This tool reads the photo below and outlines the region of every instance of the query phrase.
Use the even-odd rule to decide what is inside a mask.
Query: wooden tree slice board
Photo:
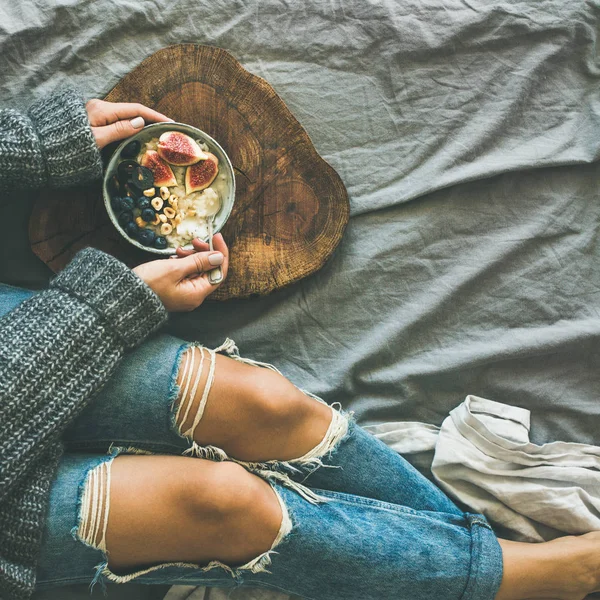
[[[270,85],[264,80],[248,72],[227,52],[218,48],[192,44],[183,44],[165,48],[146,59],[115,86],[105,98],[110,101],[141,102],[179,121],[199,127],[218,141],[230,157],[236,174],[236,202],[232,213],[222,232],[231,251],[229,278],[211,297],[220,300],[266,294],[312,274],[324,264],[339,243],[349,218],[349,205],[347,192],[338,174],[318,155],[308,135]],[[84,189],[50,190],[40,195],[34,207],[29,228],[30,242],[35,253],[55,272],[64,267],[79,249],[90,245],[109,252],[132,267],[156,256],[139,250],[122,239],[109,220],[103,203],[100,182]]]

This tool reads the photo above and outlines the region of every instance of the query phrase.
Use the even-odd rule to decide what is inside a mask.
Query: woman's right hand
[[[227,277],[229,255],[227,246],[221,234],[216,234],[213,239],[214,245],[214,252],[208,251],[208,244],[198,239],[193,240],[194,250],[184,250],[180,247],[172,260],[161,259],[141,264],[132,270],[157,294],[167,310],[177,312],[195,310],[220,284],[214,285],[209,282],[207,273],[217,266],[222,266],[223,280]]]

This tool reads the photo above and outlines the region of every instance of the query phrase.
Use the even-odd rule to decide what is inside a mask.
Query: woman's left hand
[[[114,103],[96,99],[92,99],[87,102],[86,107],[88,117],[97,145],[101,149],[110,143],[124,139],[139,131],[147,122],[167,122],[172,120],[164,115],[139,103]]]

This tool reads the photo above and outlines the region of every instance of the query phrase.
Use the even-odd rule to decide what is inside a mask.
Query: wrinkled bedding
[[[299,3],[272,0],[192,0],[136,2],[125,0],[22,0],[0,3],[0,105],[19,107],[64,84],[76,85],[88,96],[102,96],[146,56],[171,43],[196,42],[226,47],[248,70],[268,80],[307,130],[320,154],[339,172],[350,194],[351,218],[345,238],[328,264],[317,274],[269,297],[205,305],[201,310],[172,319],[171,332],[215,346],[229,335],[247,356],[274,363],[297,384],[354,411],[361,424],[414,420],[438,425],[468,393],[526,408],[532,412],[531,440],[536,443],[557,440],[597,443],[600,420],[600,290],[599,237],[600,65],[597,54],[600,2],[593,0],[407,0],[403,1],[315,0]],[[26,233],[30,197],[15,191],[14,210],[0,240],[0,279],[10,283],[40,288],[50,275],[28,248]]]

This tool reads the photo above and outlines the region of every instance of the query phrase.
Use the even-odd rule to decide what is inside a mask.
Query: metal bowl
[[[139,140],[142,145],[168,131],[178,131],[188,135],[200,143],[206,143],[209,149],[219,160],[219,173],[225,173],[225,177],[227,193],[221,199],[221,208],[214,218],[213,233],[219,232],[226,222],[230,215],[235,201],[235,178],[231,161],[221,146],[210,136],[201,130],[186,124],[174,122],[164,122],[148,125],[137,133],[123,141],[115,150],[107,166],[103,181],[103,196],[106,209],[110,219],[119,233],[131,244],[142,250],[159,255],[174,255],[177,248],[171,247],[164,249],[158,249],[146,246],[131,237],[121,228],[111,204],[111,198],[109,190],[111,178],[115,175],[118,164],[125,159],[120,156],[124,147],[133,140]],[[183,248],[192,248],[191,244]]]

